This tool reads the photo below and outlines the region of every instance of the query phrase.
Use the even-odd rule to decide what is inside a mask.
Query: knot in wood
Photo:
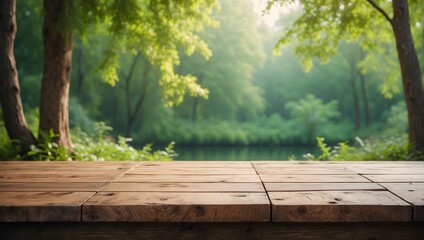
[[[203,216],[205,212],[204,211],[203,207],[199,206],[196,206],[195,208],[195,212],[197,216],[198,217]]]
[[[305,215],[307,212],[307,208],[303,206],[301,207],[299,207],[298,210],[299,215]]]

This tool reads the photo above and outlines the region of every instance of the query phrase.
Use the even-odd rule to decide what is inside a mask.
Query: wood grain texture
[[[163,166],[170,167],[174,167],[195,168],[252,168],[252,166],[250,162],[242,161],[179,161],[163,162],[158,161],[154,162],[143,162],[138,166],[153,167]]]
[[[127,174],[134,174],[165,175],[174,175],[178,174],[191,175],[197,174],[204,175],[224,175],[228,174],[235,175],[257,175],[253,167],[249,168],[201,168],[197,167],[195,168],[173,167],[157,166],[159,167],[137,167],[129,171]]]
[[[316,174],[323,175],[345,175],[358,174],[350,170],[342,168],[315,168],[311,167],[303,168],[297,168],[275,167],[271,168],[255,167],[256,170],[258,174],[263,175],[276,175],[274,174],[281,175],[318,175]]]
[[[391,182],[397,182],[401,183],[402,182],[407,183],[420,182],[424,182],[424,175],[364,175],[365,177],[370,179],[371,181],[380,183]]]
[[[413,167],[415,168],[410,167],[406,168],[406,167],[399,168],[398,166],[397,168],[391,167],[372,167],[374,168],[366,167],[360,167],[362,168],[356,167],[352,167],[351,170],[358,173],[362,174],[375,175],[401,175],[399,174],[406,175],[424,175],[424,167]]]
[[[81,221],[81,205],[90,197],[95,193],[93,192],[1,192],[0,197],[0,222],[33,222],[62,221]]]
[[[406,222],[411,221],[412,211],[412,206],[391,193],[386,191],[316,191],[314,192],[272,192],[268,193],[272,204],[272,220],[276,222],[380,222]]]
[[[383,240],[421,240],[424,227],[424,223],[330,223],[227,223],[105,223],[85,222],[83,223],[6,223],[0,225],[0,239],[6,239],[23,240],[34,239],[38,240],[55,239],[67,240],[84,239],[94,240],[103,239],[126,240],[196,240],[200,239],[207,240],[258,240],[262,239],[271,240],[280,240],[284,239],[295,240],[360,240],[364,239]]]
[[[255,175],[227,175],[229,174],[221,175],[181,175],[183,174],[175,175],[164,174],[162,175],[125,175],[116,179],[114,182],[126,182],[130,183],[134,182],[147,183],[167,183],[171,182],[176,183],[215,183],[219,182],[226,183],[239,182],[241,183],[246,182],[261,183],[259,176]]]
[[[412,204],[414,208],[413,217],[414,221],[424,221],[424,183],[381,183],[381,185],[388,189],[391,192],[395,194],[406,201]]]
[[[33,161],[29,164],[28,162],[22,161],[0,161],[0,170],[13,169],[30,169],[39,168],[43,169],[50,168],[97,168],[99,167],[113,169],[123,168],[128,169],[135,166],[139,166],[140,162],[101,162],[85,161],[87,162],[81,161]]]
[[[333,183],[337,182],[344,183],[351,183],[370,182],[369,180],[359,175],[260,175],[262,182],[267,183],[277,182],[286,183],[297,183],[295,182],[302,183]]]
[[[270,208],[268,199],[266,193],[184,193],[130,192],[100,192],[93,197],[83,205],[83,221],[102,221],[125,222],[260,222],[269,221],[270,217]]]
[[[276,192],[295,191],[299,192],[300,191],[314,191],[349,190],[384,190],[383,187],[375,183],[264,183],[266,191],[271,192]]]
[[[71,174],[43,174],[12,174],[0,175],[0,182],[5,183],[28,182],[60,182],[84,183],[95,183],[110,182],[120,177],[122,175],[108,174],[94,174],[96,175],[88,174],[75,173]]]
[[[261,192],[265,192],[264,186],[260,183],[178,183],[171,182],[167,183],[113,183],[106,186],[102,191],[107,192]],[[0,187],[1,190],[1,184]]]
[[[63,182],[51,182],[45,183],[41,182],[34,182],[8,183],[0,182],[0,192],[93,192],[100,191],[107,183],[85,183]]]

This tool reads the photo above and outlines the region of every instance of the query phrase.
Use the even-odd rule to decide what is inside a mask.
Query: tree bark
[[[66,0],[44,0],[44,14],[45,12],[43,27],[44,59],[44,65],[40,99],[40,123],[39,127],[40,131],[39,138],[43,139],[42,132],[46,133],[52,129],[57,136],[54,141],[71,151],[74,150],[70,136],[69,123],[68,103],[69,97],[70,77],[72,62],[73,32],[66,29],[60,29],[59,23],[66,21]]]
[[[393,0],[392,4],[394,12],[394,16],[392,20],[392,27],[395,35],[397,51],[401,69],[403,88],[408,112],[409,130],[409,139],[410,147],[415,149],[424,153],[424,92],[422,80],[422,75],[417,54],[411,32],[409,17],[408,0]]]
[[[22,152],[26,152],[30,150],[30,146],[36,144],[36,141],[32,133],[28,128],[24,114],[20,93],[20,88],[19,84],[15,58],[13,50],[14,48],[14,41],[17,29],[16,18],[16,0],[2,0],[0,3],[0,99],[2,106],[3,114],[5,125],[8,135],[11,140],[18,140],[20,143]]]
[[[78,78],[77,92],[77,96],[79,100],[81,100],[84,81],[84,77],[83,64],[83,49],[81,45],[78,49],[78,73],[77,80]]]
[[[352,55],[351,54],[349,58],[348,56],[348,60],[350,67],[350,73],[351,71],[350,78],[349,83],[350,83],[352,91],[352,98],[354,106],[354,115],[355,129],[359,129],[361,124],[361,119],[359,105],[359,99],[358,94],[356,81],[357,73],[357,59]]]

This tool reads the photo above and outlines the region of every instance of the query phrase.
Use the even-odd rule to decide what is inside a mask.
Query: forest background
[[[361,147],[366,146],[365,139],[386,144],[407,145],[408,118],[400,78],[400,71],[393,39],[383,42],[374,52],[363,51],[362,41],[340,41],[336,53],[324,64],[315,58],[312,62],[306,62],[295,54],[296,41],[281,48],[281,55],[276,56],[274,47],[280,38],[281,32],[300,14],[301,9],[294,7],[289,11],[281,10],[279,19],[274,24],[266,24],[252,1],[240,0],[221,0],[221,9],[212,15],[219,21],[219,27],[207,27],[200,35],[208,45],[213,54],[207,61],[196,52],[192,56],[180,55],[180,65],[175,66],[175,72],[182,75],[190,74],[196,77],[199,84],[209,91],[207,99],[186,95],[181,105],[169,107],[163,104],[159,82],[160,74],[157,68],[151,65],[142,52],[119,53],[118,81],[114,87],[105,81],[99,68],[110,40],[106,29],[96,29],[96,34],[76,35],[73,50],[69,112],[71,132],[77,135],[95,138],[106,133],[112,140],[123,136],[122,141],[130,141],[130,145],[140,149],[147,144],[153,143],[155,147],[162,147],[174,141],[179,146],[272,146],[315,146],[317,137],[322,137],[331,145],[344,142]],[[18,28],[15,44],[15,55],[18,66],[22,100],[30,129],[34,132],[38,132],[39,98],[43,68],[42,9],[41,1],[18,1],[16,13]],[[421,16],[412,26],[422,71],[424,67],[424,21]],[[2,125],[2,139],[7,137]]]

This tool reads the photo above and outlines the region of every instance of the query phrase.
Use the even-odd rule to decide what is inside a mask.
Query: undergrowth
[[[0,160],[68,160],[91,161],[136,160],[161,160],[165,161],[172,160],[176,155],[174,149],[175,143],[171,142],[164,150],[153,150],[151,144],[147,144],[140,151],[129,145],[131,139],[120,137],[116,140],[109,135],[111,128],[101,122],[96,124],[95,129],[96,134],[91,136],[77,128],[72,130],[72,139],[74,146],[73,151],[69,151],[64,147],[59,145],[52,140],[57,137],[52,130],[47,133],[43,133],[42,141],[39,141],[36,146],[31,146],[31,150],[25,154],[21,154],[18,143],[9,140],[3,126],[0,130]]]
[[[423,160],[424,158],[423,154],[419,152],[411,151],[408,144],[407,135],[393,137],[383,140],[363,140],[357,137],[356,140],[356,146],[350,146],[347,142],[342,142],[335,146],[329,146],[325,143],[325,139],[320,137],[317,138],[317,144],[320,151],[320,155],[316,156],[310,153],[304,154],[303,158],[307,160],[319,160],[342,161],[347,160],[351,161],[374,160]]]

